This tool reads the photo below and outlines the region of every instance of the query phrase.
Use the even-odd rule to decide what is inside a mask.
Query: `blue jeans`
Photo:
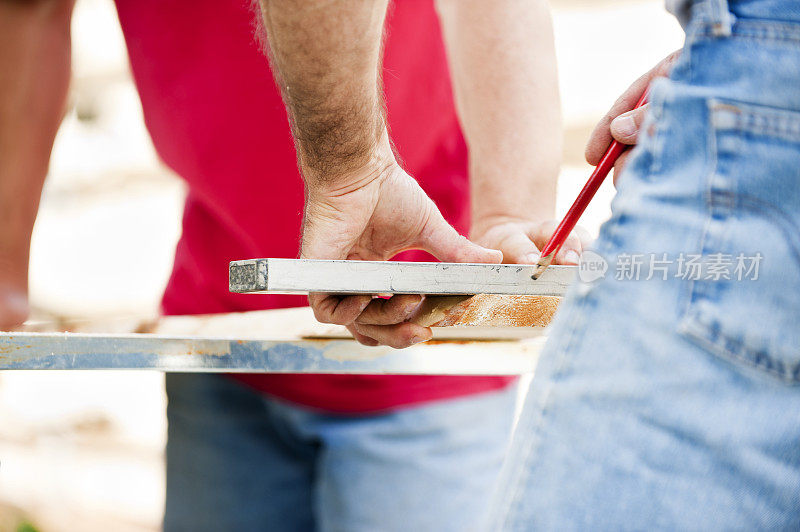
[[[490,530],[719,530],[800,529],[800,2],[781,0],[701,0],[693,3],[684,51],[669,79],[655,81],[639,147],[620,179],[611,218],[601,229],[593,260],[607,264],[605,276],[584,268],[557,316],[524,407],[495,500]],[[701,266],[687,273],[689,258]],[[639,274],[632,266],[638,256]]]
[[[373,415],[350,416],[332,415],[273,400],[227,377],[207,374],[168,374],[167,379],[168,404],[167,491],[165,522],[166,531],[350,531],[463,531],[486,519],[489,503],[510,438],[517,387]]]

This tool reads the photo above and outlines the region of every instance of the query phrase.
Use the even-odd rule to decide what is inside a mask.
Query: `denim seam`
[[[731,34],[728,38],[741,39],[751,39],[767,41],[784,42],[795,42],[800,43],[800,24],[772,21],[738,19],[734,25]],[[707,21],[701,21],[693,30],[692,34],[696,37],[719,38],[714,33],[713,27]]]
[[[685,61],[684,66],[686,73],[686,82],[690,83],[690,84],[694,82],[693,58],[692,47],[696,40],[699,29],[696,25],[691,25],[687,28],[685,42],[678,59],[676,63],[673,67],[673,73],[680,62]],[[674,81],[671,71],[670,75],[670,79]]]
[[[653,127],[653,133],[650,138],[651,152],[650,166],[647,175],[650,180],[661,170],[662,166],[661,158],[663,155],[664,135],[663,128],[661,124],[664,114],[664,108],[666,95],[660,94],[656,94],[657,97],[651,102],[651,106],[648,112],[650,123]]]
[[[689,279],[686,303],[678,328],[681,334],[723,359],[742,361],[746,366],[758,369],[777,377],[782,381],[791,384],[800,384],[800,363],[788,365],[782,361],[770,356],[762,350],[749,347],[740,340],[736,340],[718,332],[713,333],[709,330],[713,325],[700,326],[700,316],[693,311],[694,306],[703,296],[703,291],[699,290],[698,281]],[[714,115],[719,109],[720,102],[711,98],[707,103],[709,113],[708,144],[709,169],[705,177],[704,197],[707,209],[706,218],[698,248],[704,253],[709,242],[714,210],[724,206],[731,202],[721,202],[717,201],[720,196],[726,196],[724,192],[714,190],[714,180],[719,168],[718,131],[726,130],[715,127]],[[739,199],[741,205],[762,212],[760,205],[746,197]],[[775,213],[763,212],[771,218],[776,219]],[[784,224],[779,221],[782,231],[786,232]],[[792,251],[798,253],[793,244]]]
[[[710,232],[710,227],[712,219],[711,207],[712,209],[711,195],[712,179],[716,171],[718,162],[718,158],[715,131],[711,128],[707,128],[707,153],[708,157],[707,168],[704,177],[705,186],[703,191],[704,201],[706,208],[706,213],[702,231],[698,243],[698,249],[702,251],[705,248],[707,239]],[[699,295],[695,280],[689,279],[686,285],[686,302],[678,326],[679,331],[683,332],[684,329],[692,319],[692,309]]]
[[[503,519],[504,529],[513,524],[511,520],[515,508],[518,508],[523,499],[524,489],[530,476],[530,465],[541,442],[541,428],[550,403],[553,380],[557,377],[563,375],[566,368],[567,356],[569,352],[574,352],[575,344],[578,340],[578,332],[581,318],[589,296],[584,296],[579,300],[575,302],[575,307],[571,309],[572,319],[569,325],[567,338],[560,344],[554,356],[558,356],[547,390],[543,392],[542,396],[537,406],[537,415],[535,421],[528,425],[531,430],[531,434],[536,434],[536,438],[527,447],[523,453],[513,487],[509,497],[509,501],[505,506],[507,510]],[[517,427],[518,430],[523,427]]]
[[[778,138],[790,142],[800,142],[800,113],[717,99],[709,99],[708,105],[711,116],[711,129],[715,156],[714,165],[716,174],[719,166],[718,153],[718,140],[720,132],[744,132],[763,137]],[[800,241],[796,235],[800,235],[800,229],[780,207],[763,201],[749,194],[739,194],[733,195],[729,192],[709,190],[708,199],[711,207],[726,203],[722,199],[737,206],[761,215],[768,219],[782,232],[798,266],[800,266]],[[726,121],[719,117],[732,116],[732,121]]]
[[[712,126],[715,131],[738,131],[750,133],[758,136],[775,137],[794,143],[800,143],[800,113],[792,111],[717,99],[711,99],[709,103],[712,116]],[[725,123],[725,116],[733,118]]]
[[[707,215],[699,244],[699,249],[701,253],[706,249],[711,233],[711,227],[715,208],[714,197],[714,178],[716,177],[719,164],[719,153],[718,138],[714,129],[710,127],[707,130],[708,161],[704,179],[705,186],[704,189],[704,203],[706,207]],[[712,115],[712,109],[707,101],[707,122],[711,123]],[[693,279],[691,283],[693,291],[695,283]],[[690,298],[690,301],[695,298]]]
[[[731,357],[746,366],[777,378],[786,384],[793,385],[800,385],[800,363],[789,364],[770,356],[763,351],[750,349],[744,344],[719,334],[711,338],[706,329],[696,325],[698,318],[691,319],[691,315],[679,325],[682,334],[708,350],[723,360],[730,361]]]

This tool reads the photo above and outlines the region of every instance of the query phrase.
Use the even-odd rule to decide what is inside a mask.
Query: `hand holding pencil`
[[[565,216],[543,249],[532,279],[537,280],[551,263],[553,259],[595,195],[600,186],[607,176],[620,156],[630,147],[617,140],[613,140],[606,150],[592,174]],[[647,90],[641,96],[634,109],[642,107],[647,101]]]
[[[611,109],[594,129],[586,149],[586,159],[591,164],[595,164],[596,168],[565,217],[542,250],[533,279],[537,279],[551,263],[565,240],[583,213],[610,170],[616,166],[617,170],[627,157],[627,148],[636,142],[647,102],[648,88],[654,79],[668,76],[671,69],[680,56],[681,51],[677,50],[659,62],[655,67],[635,81],[614,104]],[[633,101],[637,101],[636,106],[630,107]],[[614,179],[616,183],[616,173]]]

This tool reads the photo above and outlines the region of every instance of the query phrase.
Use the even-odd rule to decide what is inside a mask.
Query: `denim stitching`
[[[666,97],[664,89],[654,92],[647,118],[643,127],[653,127],[653,134],[649,136],[650,152],[650,163],[646,179],[651,180],[662,169],[661,158],[663,154],[664,139],[663,124],[664,109]]]
[[[800,382],[800,361],[794,363],[785,361],[771,355],[762,347],[752,346],[743,339],[730,336],[721,332],[719,323],[712,319],[704,319],[703,314],[693,311],[692,307],[701,300],[709,298],[702,288],[706,284],[690,280],[691,292],[681,329],[687,336],[714,347],[712,351],[716,354],[734,358],[753,368],[761,369],[787,383],[794,384]],[[738,196],[739,201],[738,206],[763,214],[773,221],[781,230],[797,261],[800,265],[800,256],[795,241],[796,229],[791,229],[795,226],[784,218],[784,213],[776,208],[770,209],[771,205],[748,196]],[[712,207],[726,206],[729,202],[719,202],[720,197],[733,196],[727,193],[711,191]],[[705,237],[701,249],[704,254],[707,250],[708,241]],[[710,216],[705,227],[710,226]],[[704,231],[706,238],[709,233]]]
[[[691,84],[694,80],[694,70],[692,67],[693,54],[692,53],[692,47],[696,39],[697,33],[700,28],[696,23],[691,23],[686,29],[686,34],[684,46],[671,71],[668,78],[672,81],[681,81],[675,77],[679,76],[681,72],[685,70],[685,81]]]
[[[707,170],[704,176],[705,187],[703,192],[704,204],[707,208],[707,212],[698,244],[698,249],[703,250],[706,246],[710,231],[710,227],[712,219],[711,201],[712,191],[712,179],[716,171],[718,164],[718,155],[715,131],[711,128],[707,128]],[[688,320],[692,320],[692,309],[701,294],[694,279],[689,279],[686,285],[687,289],[687,294],[685,307],[682,313],[683,317],[679,323],[679,331],[683,330],[685,324]]]
[[[740,38],[779,42],[795,42],[800,43],[800,24],[793,23],[747,20],[738,19],[734,25],[730,38]],[[712,28],[707,24],[698,24],[692,35],[699,37],[716,38]]]
[[[583,329],[580,325],[589,296],[584,296],[579,299],[574,300],[574,306],[572,310],[572,318],[568,328],[568,335],[560,344],[554,356],[558,356],[557,362],[554,366],[554,370],[548,383],[548,388],[543,394],[537,406],[537,416],[528,426],[531,430],[531,435],[537,435],[524,450],[521,461],[509,499],[503,519],[504,529],[513,526],[512,515],[522,502],[525,487],[530,477],[530,465],[535,454],[535,449],[539,447],[542,439],[541,428],[550,403],[553,380],[557,377],[562,376],[566,368],[567,354],[574,351],[579,336],[578,331]]]
[[[705,294],[696,280],[688,280],[688,295],[682,318],[677,329],[681,334],[724,360],[736,360],[748,367],[760,370],[764,373],[771,375],[790,385],[800,384],[800,360],[796,363],[789,363],[771,356],[763,349],[749,347],[742,339],[732,338],[721,333],[718,322],[706,323],[693,309]],[[708,156],[711,163],[705,179],[706,186],[704,191],[705,203],[708,209],[699,247],[701,251],[705,252],[710,241],[710,228],[715,208],[726,205],[733,196],[730,192],[714,190],[713,178],[717,175],[719,165],[718,150],[718,131],[738,130],[738,127],[718,127],[719,121],[715,122],[715,115],[720,112],[737,113],[733,126],[756,124],[758,121],[740,120],[742,114],[756,115],[752,107],[747,111],[748,106],[724,103],[711,98],[707,103],[710,112],[707,145]],[[793,241],[796,228],[781,210],[748,195],[737,195],[738,205],[766,215],[778,225],[787,238],[796,260],[800,263],[800,252]]]
[[[786,141],[800,143],[800,113],[715,99],[710,99],[709,104],[710,112],[715,151],[715,174],[718,166],[717,149],[718,131],[735,131],[744,132],[759,136],[778,138]],[[800,229],[782,208],[747,194],[738,194],[734,197],[728,197],[730,193],[710,190],[709,201],[715,206],[722,200],[736,201],[737,205],[750,211],[764,215],[780,229],[790,247],[796,262],[800,265],[800,243],[797,235],[800,234]]]
[[[778,378],[786,384],[795,385],[800,384],[800,362],[792,364],[772,357],[763,350],[759,349],[750,349],[741,341],[721,335],[718,330],[714,333],[714,323],[702,328],[697,325],[702,321],[698,317],[690,314],[682,322],[680,326],[680,332],[724,360],[732,358],[751,368],[756,369]]]
[[[750,105],[737,102],[729,103],[724,100],[711,99],[712,123],[714,130],[721,131],[731,130],[745,132],[760,136],[776,137],[794,143],[800,143],[800,112]]]

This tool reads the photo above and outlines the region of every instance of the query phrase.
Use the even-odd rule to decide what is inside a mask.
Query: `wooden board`
[[[204,337],[246,339],[293,340],[305,338],[317,338],[343,339],[352,337],[344,326],[322,324],[316,321],[310,307],[295,308],[222,314],[187,316],[169,316],[157,318],[137,318],[83,321],[79,320],[66,320],[58,322],[30,322],[20,330],[30,332],[62,332],[114,334],[141,333],[185,337]],[[522,322],[502,322],[493,317],[495,313],[483,313],[492,318],[484,322],[475,318],[479,315],[477,302],[482,302],[492,308],[510,304],[509,296],[476,296],[476,298],[457,297],[453,298],[426,297],[426,305],[416,318],[422,325],[434,325],[434,340],[510,340],[542,336],[549,320],[531,321],[532,326],[527,326]],[[534,299],[528,299],[523,314],[536,317],[531,305]],[[460,312],[462,317],[460,322],[453,317]],[[467,305],[458,305],[466,302],[472,302]],[[445,323],[445,318],[453,323]],[[560,298],[543,298],[547,300]]]
[[[531,279],[536,267],[532,265],[443,263],[423,263],[380,261],[356,261],[265,258],[230,262],[229,270],[229,290],[238,293],[301,293],[316,292],[350,294],[410,294],[455,295],[496,294],[562,296],[576,276],[576,266],[550,266],[538,280]]]
[[[545,339],[543,327],[435,327],[434,340],[400,350],[382,346],[372,347],[360,345],[351,338],[344,327],[323,325],[316,322],[309,308],[290,309],[201,316],[173,316],[153,320],[129,319],[98,321],[68,321],[29,323],[26,328],[29,332],[0,333],[0,370],[56,370],[139,369],[188,372],[231,372],[444,375],[506,375],[532,372]]]
[[[300,308],[199,316],[172,316],[149,320],[136,318],[98,321],[67,321],[28,323],[25,332],[0,333],[0,370],[53,370],[142,369],[185,372],[270,373],[433,375],[510,375],[532,372],[545,339],[543,327],[492,327],[468,326],[434,327],[434,340],[400,350],[383,346],[371,347],[358,344],[344,327],[325,325],[316,322],[310,308]]]
[[[371,347],[359,344],[352,339],[314,339],[252,340],[198,337],[181,337],[141,334],[26,333],[0,333],[0,370],[156,370],[169,372],[355,374],[434,375],[509,375],[533,372],[538,354],[544,344],[544,337],[505,341],[430,341],[400,350],[382,346]]]
[[[491,328],[524,327],[544,327],[548,326],[556,312],[561,298],[545,296],[511,295],[497,295],[481,294],[457,302],[444,310],[434,313],[437,320],[431,323],[431,327],[452,327],[456,326]]]

